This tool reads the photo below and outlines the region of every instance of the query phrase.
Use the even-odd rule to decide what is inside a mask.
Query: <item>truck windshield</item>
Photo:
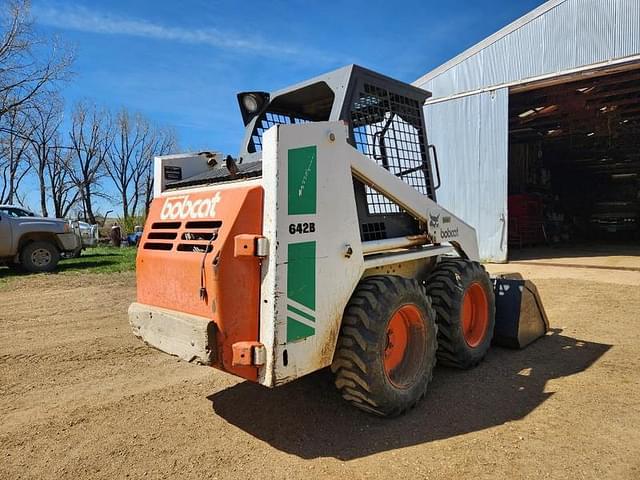
[[[34,214],[28,211],[19,208],[13,207],[0,207],[0,212],[1,212],[11,217],[31,217],[35,216]]]

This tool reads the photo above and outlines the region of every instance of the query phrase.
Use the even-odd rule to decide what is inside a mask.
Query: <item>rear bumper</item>
[[[85,248],[92,248],[97,246],[99,241],[95,238],[82,238],[82,247]]]
[[[205,365],[212,365],[215,361],[215,323],[207,318],[183,313],[158,307],[133,302],[129,308],[129,320],[135,335],[143,340],[147,344],[164,352],[181,358],[189,362],[193,362]]]
[[[74,251],[81,246],[81,242],[79,237],[76,233],[70,232],[72,233],[57,234],[57,236],[63,251],[68,252]]]

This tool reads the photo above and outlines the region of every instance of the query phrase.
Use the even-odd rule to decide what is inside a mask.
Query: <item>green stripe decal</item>
[[[287,298],[315,312],[316,300],[316,241],[293,243],[288,244],[287,281]],[[315,329],[287,316],[287,341],[293,341],[315,335]],[[314,320],[312,316],[288,304],[287,308],[304,319]]]
[[[317,174],[317,148],[316,145],[288,150],[288,215],[312,214],[316,214]]]
[[[290,305],[287,306],[287,307],[289,311],[298,315],[312,322],[315,322],[315,318],[299,309],[296,308]]]
[[[288,244],[287,294],[288,298],[312,310],[315,310],[315,286],[316,274],[315,270],[316,258],[316,241],[295,243]]]
[[[292,342],[304,338],[312,336],[315,334],[314,328],[300,322],[291,318],[292,317],[287,317],[287,342]]]

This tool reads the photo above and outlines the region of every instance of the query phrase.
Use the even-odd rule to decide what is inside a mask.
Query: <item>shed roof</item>
[[[557,77],[602,67],[640,63],[640,0],[550,0],[417,80],[413,84],[433,92],[433,101],[440,101],[452,97],[476,93],[480,91],[538,81],[544,78]]]
[[[523,16],[471,47],[461,53],[413,82],[416,85],[423,85],[433,78],[441,74],[472,56],[518,29],[554,8],[568,0],[550,0]]]

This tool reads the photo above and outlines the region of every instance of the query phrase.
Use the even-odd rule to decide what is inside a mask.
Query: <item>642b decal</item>
[[[293,223],[289,225],[289,233],[293,235],[294,234],[298,234],[313,233],[317,230],[314,222],[305,222],[303,223]]]

